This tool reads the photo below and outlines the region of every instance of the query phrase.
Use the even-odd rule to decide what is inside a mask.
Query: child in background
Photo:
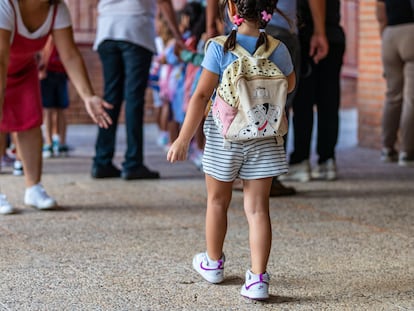
[[[44,111],[44,122],[45,128],[43,152],[43,157],[48,158],[55,156],[67,156],[69,149],[66,143],[66,137],[67,125],[65,111],[69,107],[68,84],[68,80],[65,69],[60,60],[57,50],[52,41],[52,37],[50,37],[44,49],[40,55],[39,66],[39,76],[41,87],[42,102]]]
[[[269,276],[267,272],[267,264],[271,249],[272,232],[269,211],[269,195],[273,177],[286,173],[288,169],[284,147],[272,137],[263,139],[235,142],[231,142],[231,148],[225,148],[223,138],[214,122],[211,109],[204,123],[204,131],[206,138],[203,161],[207,189],[206,236],[207,251],[193,256],[193,268],[210,283],[219,283],[223,281],[225,257],[222,249],[227,229],[227,211],[231,202],[233,181],[238,177],[243,180],[244,191],[244,209],[248,220],[251,267],[247,270],[245,283],[240,291],[242,295],[251,299],[268,299]],[[267,34],[263,31],[277,6],[277,0],[252,1],[246,0],[225,0],[222,7],[237,25],[228,37],[224,48],[215,42],[209,44],[202,64],[203,70],[197,87],[190,101],[184,123],[177,139],[170,148],[166,159],[171,162],[186,160],[190,142],[204,116],[205,108],[219,82],[225,68],[238,57],[230,52],[238,43],[251,54],[262,44],[267,45]],[[290,55],[285,45],[281,41],[269,59],[276,64],[288,79],[288,92],[294,90],[295,76]]]
[[[155,108],[156,122],[158,126],[159,132],[157,143],[160,147],[166,147],[170,142],[169,137],[168,126],[170,114],[169,108],[169,101],[166,97],[164,92],[161,92],[161,83],[165,89],[165,79],[168,74],[169,66],[165,64],[164,54],[165,48],[173,39],[173,35],[171,31],[162,16],[160,12],[158,12],[155,24],[156,31],[158,36],[155,38],[155,42],[157,53],[153,58],[150,74],[150,86],[152,90],[154,107]]]
[[[162,107],[160,113],[160,125],[162,122],[162,130],[166,130],[168,133],[166,140],[163,144],[167,148],[178,135],[179,127],[179,123],[174,118],[174,114],[172,108],[172,102],[175,97],[179,77],[182,71],[182,64],[176,56],[174,52],[176,40],[174,38],[165,20],[162,16],[158,15],[156,26],[159,37],[162,40],[155,40],[160,44],[156,47],[161,51],[157,54],[156,60],[160,65],[159,74],[159,97]]]
[[[190,98],[193,92],[193,86],[198,82],[200,66],[204,55],[204,45],[205,41],[202,38],[205,33],[206,27],[206,16],[205,7],[201,4],[197,2],[189,2],[183,9],[181,13],[181,24],[185,32],[184,36],[186,37],[185,44],[188,50],[183,50],[180,54],[180,58],[186,64],[184,80],[184,94],[183,111],[186,112]],[[202,169],[202,157],[205,140],[202,128],[204,122],[201,122],[189,150],[189,158],[195,165],[198,169]]]

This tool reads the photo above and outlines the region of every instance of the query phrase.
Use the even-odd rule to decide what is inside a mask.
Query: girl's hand
[[[84,99],[85,106],[88,113],[94,122],[98,124],[98,126],[104,128],[108,128],[112,123],[112,121],[105,109],[111,109],[114,107],[113,106],[97,96],[91,96]]]
[[[189,146],[189,143],[182,142],[179,138],[174,141],[174,142],[169,149],[168,153],[167,154],[167,161],[173,163],[177,161],[183,161],[187,159],[188,150]]]

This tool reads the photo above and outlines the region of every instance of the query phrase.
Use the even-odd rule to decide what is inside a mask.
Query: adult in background
[[[414,166],[414,6],[414,1],[406,0],[378,0],[376,13],[380,28],[382,40],[382,56],[384,71],[384,75],[387,87],[383,113],[382,132],[382,140],[383,148],[381,158],[385,162],[393,162],[398,161],[399,166]],[[395,149],[398,136],[399,130],[401,139],[399,152]]]
[[[280,14],[276,12],[266,28],[266,32],[285,43],[291,55],[295,70],[297,79],[299,81],[300,63],[300,44],[298,34],[297,16],[298,14],[296,1],[288,0],[279,0],[278,7],[289,19],[292,23],[288,23]],[[316,64],[328,54],[328,44],[325,32],[325,14],[326,0],[308,0],[313,24],[314,25],[311,39],[311,43],[304,52],[308,54]],[[274,177],[272,183],[270,195],[271,197],[287,195],[292,195],[296,193],[295,188],[286,186],[279,181],[278,177]],[[297,90],[300,86],[297,80],[297,85],[296,90],[288,95],[286,108],[288,116]]]
[[[151,1],[147,0],[134,1],[124,0],[101,0],[98,4],[98,15],[96,39],[93,48],[98,51],[103,68],[104,84],[104,98],[115,106],[113,110],[107,110],[113,121],[112,125],[105,129],[99,128],[95,148],[95,154],[91,174],[95,178],[106,178],[121,177],[126,180],[141,179],[154,179],[159,178],[159,173],[149,169],[144,165],[143,138],[143,123],[145,99],[145,92],[148,84],[149,72],[153,54],[156,52],[155,41],[156,36],[155,27],[156,6],[158,6],[172,30],[174,37],[181,43],[181,36],[176,23],[175,14],[170,0]],[[116,132],[122,104],[125,99],[125,116],[127,147],[122,165],[122,171],[112,163],[115,152]]]
[[[294,151],[290,154],[289,169],[289,174],[280,177],[280,180],[287,180],[307,182],[312,178],[327,180],[335,180],[337,176],[335,153],[339,129],[340,81],[340,74],[343,62],[343,57],[345,50],[345,35],[340,23],[340,0],[326,0],[325,28],[329,46],[329,51],[326,57],[317,62],[309,50],[312,52],[313,36],[316,25],[313,21],[311,12],[312,4],[309,0],[298,0],[299,30],[299,35],[301,50],[301,68],[298,86],[292,105],[293,117],[293,131]],[[318,162],[312,173],[310,166],[310,154],[315,105],[317,109],[317,146]]]
[[[41,210],[58,207],[56,200],[49,196],[41,184],[42,160],[42,135],[41,131],[42,117],[42,107],[37,65],[34,56],[44,47],[50,34],[52,35],[62,61],[71,80],[85,104],[87,111],[94,121],[101,127],[107,127],[112,121],[104,109],[112,106],[104,101],[94,93],[79,51],[74,42],[69,11],[65,3],[58,0],[41,1],[37,0],[2,0],[0,6],[0,132],[15,132],[17,151],[23,163],[26,188],[24,198],[24,203]],[[4,194],[0,194],[0,214],[11,214],[14,210]]]

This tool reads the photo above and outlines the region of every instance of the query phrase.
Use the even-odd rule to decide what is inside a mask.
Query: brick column
[[[382,75],[383,74],[381,58],[381,43],[378,25],[375,14],[376,0],[360,0],[359,5],[359,40],[357,98],[359,120],[358,121],[358,140],[360,146],[372,148],[381,148],[381,124],[385,87],[385,82]]]

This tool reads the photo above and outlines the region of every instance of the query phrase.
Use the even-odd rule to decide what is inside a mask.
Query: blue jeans
[[[129,171],[134,170],[143,165],[143,121],[145,98],[145,93],[147,86],[152,56],[152,52],[142,47],[135,44],[123,41],[110,40],[106,40],[98,46],[98,52],[102,63],[104,80],[104,99],[115,107],[107,111],[113,122],[111,126],[107,129],[99,128],[95,148],[96,154],[94,158],[94,166],[110,166],[115,152],[116,134],[119,116],[124,99],[125,101],[125,116],[127,147],[122,165],[123,171]]]

